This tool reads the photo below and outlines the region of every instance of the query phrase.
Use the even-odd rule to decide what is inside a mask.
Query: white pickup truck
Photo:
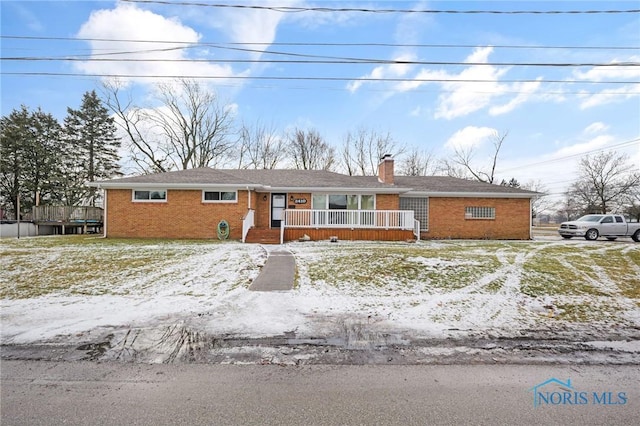
[[[640,242],[640,223],[628,223],[622,215],[602,214],[589,214],[581,217],[575,221],[563,222],[558,230],[559,234],[566,239],[583,236],[586,240],[595,240],[601,236],[605,237],[609,240],[614,240],[620,237],[630,237],[636,242]]]

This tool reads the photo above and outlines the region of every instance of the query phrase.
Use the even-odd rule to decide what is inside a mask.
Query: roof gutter
[[[540,194],[518,193],[502,193],[480,192],[457,192],[449,191],[445,192],[423,191],[412,191],[405,195],[409,197],[417,197],[448,198],[511,198],[528,199],[537,197]]]
[[[232,184],[188,183],[141,183],[107,182],[92,182],[87,184],[96,188],[113,189],[177,189],[190,190],[213,189],[225,188],[234,189],[252,189],[261,188],[261,185]]]

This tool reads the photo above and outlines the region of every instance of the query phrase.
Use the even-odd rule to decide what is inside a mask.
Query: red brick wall
[[[238,190],[238,203],[202,203],[202,190],[167,190],[167,202],[132,202],[132,189],[108,189],[107,194],[107,237],[158,238],[194,238],[198,239],[217,238],[217,225],[222,220],[226,220],[230,226],[230,239],[242,239],[242,220],[246,214],[248,203],[247,190]]]
[[[386,241],[403,241],[415,238],[412,231],[392,229],[394,230],[374,229],[343,229],[345,228],[329,229],[297,228],[286,228],[284,236],[285,241],[290,241],[297,240],[306,234],[314,241],[328,240],[333,236],[337,236],[339,240]]]
[[[422,232],[422,237],[439,239],[446,238],[481,239],[530,239],[530,199],[472,198],[446,198],[430,197],[429,202],[429,232]],[[481,219],[465,219],[465,207],[495,207],[495,220]]]
[[[255,206],[255,226],[258,228],[268,228],[270,225],[270,201],[271,193],[256,193],[257,202]]]
[[[376,210],[399,210],[399,194],[377,194],[376,197]]]

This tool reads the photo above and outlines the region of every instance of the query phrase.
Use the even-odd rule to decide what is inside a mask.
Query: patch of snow
[[[633,353],[640,353],[640,340],[634,340],[632,341],[592,341],[584,342],[584,344],[595,348],[602,349],[608,349],[618,351]]]
[[[117,275],[119,282],[113,283],[96,276],[88,285],[105,289],[117,283],[119,294],[74,295],[63,292],[29,299],[4,299],[0,301],[1,343],[24,343],[50,340],[60,336],[75,336],[100,327],[126,328],[145,327],[183,323],[216,336],[227,334],[249,337],[262,337],[294,332],[297,337],[333,336],[337,333],[345,333],[362,323],[371,334],[402,329],[416,336],[437,337],[449,335],[455,330],[487,331],[503,335],[516,335],[520,330],[534,328],[542,323],[547,328],[552,320],[549,307],[564,302],[608,304],[621,307],[621,312],[610,320],[613,324],[623,319],[636,326],[640,325],[640,308],[632,301],[609,291],[615,283],[601,280],[607,296],[598,298],[589,296],[573,297],[559,296],[529,297],[519,290],[525,262],[546,247],[570,244],[566,242],[528,242],[506,245],[495,253],[500,265],[460,289],[430,290],[427,283],[395,279],[380,287],[346,283],[333,285],[321,280],[311,281],[308,266],[313,262],[325,262],[330,269],[331,259],[347,256],[355,249],[365,252],[390,247],[416,251],[416,255],[404,259],[431,269],[453,268],[482,265],[482,256],[487,256],[482,242],[421,242],[417,244],[355,243],[342,241],[337,244],[310,242],[270,247],[236,243],[189,245],[172,244],[171,249],[188,251],[189,255],[174,261],[169,260],[144,275]],[[298,286],[290,292],[251,292],[247,288],[264,264],[268,251],[285,248],[295,254],[298,271]],[[440,257],[439,252],[466,245],[478,251],[478,258],[452,259]],[[48,255],[54,262],[65,262],[65,257],[52,250]],[[165,250],[165,245],[143,247],[145,251]],[[83,247],[75,250],[92,250],[96,247]],[[9,276],[0,271],[0,278],[5,279]]]

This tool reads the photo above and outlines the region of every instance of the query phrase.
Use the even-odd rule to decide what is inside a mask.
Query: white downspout
[[[103,238],[107,238],[107,215],[108,199],[107,195],[108,193],[106,189],[100,188],[103,190],[104,194],[103,218]]]

